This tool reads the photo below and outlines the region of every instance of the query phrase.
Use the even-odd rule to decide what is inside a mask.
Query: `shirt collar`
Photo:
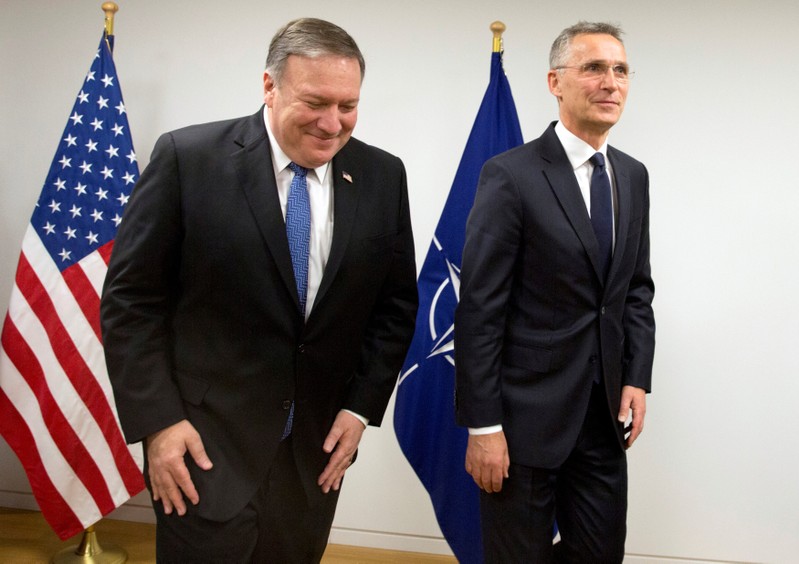
[[[266,129],[270,142],[270,148],[272,155],[273,164],[276,176],[285,169],[292,161],[284,152],[276,140],[270,127],[268,117],[268,109],[265,105],[263,116]],[[325,181],[325,178],[330,166],[330,161],[312,170],[314,170],[320,183]]]
[[[559,121],[555,126],[555,132],[559,139],[574,170],[585,164],[596,152],[601,152],[607,163],[607,141],[597,150],[571,132]]]

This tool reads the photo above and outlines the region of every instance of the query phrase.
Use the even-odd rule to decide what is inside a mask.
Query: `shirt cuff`
[[[502,424],[495,425],[486,427],[474,428],[468,428],[469,435],[484,435],[503,431]]]
[[[368,427],[369,419],[362,416],[350,410],[346,409],[342,409],[341,411],[348,413],[356,418],[363,424],[366,429],[367,425]]]

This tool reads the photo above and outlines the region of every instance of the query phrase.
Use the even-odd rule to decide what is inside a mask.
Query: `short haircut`
[[[623,32],[619,26],[614,24],[599,22],[589,22],[582,21],[563,30],[553,42],[549,59],[550,69],[556,69],[567,64],[570,54],[572,40],[578,35],[589,34],[605,34],[610,35],[623,44],[622,36]]]
[[[301,18],[289,22],[278,31],[271,41],[266,61],[266,70],[270,75],[275,84],[279,84],[288,58],[292,55],[302,56],[312,58],[330,55],[356,59],[360,65],[361,81],[365,73],[365,61],[354,39],[345,30],[334,24],[317,18]]]

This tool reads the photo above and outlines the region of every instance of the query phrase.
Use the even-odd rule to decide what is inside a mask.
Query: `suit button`
[[[595,364],[597,360],[597,359],[596,355],[591,355],[589,358],[589,363],[591,364]]]
[[[605,307],[603,306],[602,305],[600,312],[601,310],[601,315],[605,315],[606,311]]]
[[[286,410],[290,409],[292,402],[291,400],[284,400],[282,404],[282,408],[285,410]]]
[[[297,352],[302,355],[305,351],[305,345],[303,344],[299,344],[297,348]]]

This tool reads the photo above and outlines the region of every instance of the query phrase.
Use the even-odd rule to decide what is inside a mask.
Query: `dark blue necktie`
[[[603,278],[607,276],[612,256],[613,236],[613,210],[610,180],[605,167],[605,159],[602,153],[597,152],[589,159],[594,166],[590,184],[590,217],[599,245]]]
[[[288,165],[294,174],[289,190],[286,211],[286,228],[295,279],[299,300],[299,308],[301,315],[305,315],[307,296],[308,274],[308,265],[310,250],[310,235],[311,217],[310,202],[307,187],[307,169],[292,162]],[[294,410],[294,403],[292,401],[288,418],[281,440],[287,438],[290,434],[293,426]]]

